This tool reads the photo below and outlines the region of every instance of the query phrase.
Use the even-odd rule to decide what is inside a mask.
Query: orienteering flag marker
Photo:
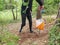
[[[44,30],[44,20],[42,19],[37,19],[36,22],[36,28],[38,28],[40,30]]]

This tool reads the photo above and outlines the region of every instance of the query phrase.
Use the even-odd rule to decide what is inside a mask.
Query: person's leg
[[[19,32],[21,32],[23,27],[25,26],[26,22],[26,15],[22,14],[24,15],[21,15],[22,21],[21,27]]]
[[[32,19],[30,11],[28,11],[27,14],[27,18],[29,22],[29,26],[31,34],[33,32],[32,29]]]
[[[25,26],[26,22],[26,14],[23,13],[23,12],[26,8],[27,7],[22,5],[21,10],[21,17],[22,21],[21,28],[19,32],[21,32],[23,27]]]

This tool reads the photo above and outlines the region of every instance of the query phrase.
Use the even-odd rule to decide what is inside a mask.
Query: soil
[[[35,22],[36,20],[34,17],[32,24],[33,22],[33,28],[31,29],[35,32],[31,33],[30,34],[29,25],[28,21],[26,21],[26,25],[23,29],[21,33],[19,33],[20,25],[21,27],[21,22],[8,24],[7,27],[9,31],[15,35],[17,35],[21,38],[18,40],[19,45],[48,45],[49,33],[48,35],[50,28],[54,25],[51,23],[47,23],[45,19],[45,27],[43,31],[40,31],[40,34],[39,31],[40,30],[36,29],[35,25],[36,26]],[[53,17],[54,17],[54,16],[53,15]]]

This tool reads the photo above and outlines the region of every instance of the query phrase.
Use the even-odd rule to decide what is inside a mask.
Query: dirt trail
[[[19,30],[21,25],[20,21],[19,23],[14,23],[7,25],[8,30],[12,33],[18,35],[20,37],[19,42],[18,40],[19,45],[48,45],[48,40],[49,34],[48,36],[49,30],[52,26],[53,25],[49,23],[47,24],[45,19],[45,27],[44,31],[39,34],[39,30],[35,28],[35,23],[36,19],[33,19],[33,29],[34,33],[30,33],[29,29],[28,22],[27,22],[25,27],[23,28],[22,33],[19,33]],[[54,17],[54,16],[53,15],[53,17]]]

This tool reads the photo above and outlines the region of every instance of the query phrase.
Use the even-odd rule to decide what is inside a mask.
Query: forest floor
[[[48,23],[46,20],[47,16],[44,16],[43,18],[45,22],[45,26],[44,30],[40,32],[40,33],[39,35],[39,30],[35,28],[36,24],[35,23],[36,19],[34,17],[33,20],[33,26],[32,30],[35,32],[31,33],[30,34],[29,28],[29,24],[27,20],[26,25],[23,29],[21,33],[19,33],[20,25],[21,27],[21,22],[8,24],[7,27],[10,32],[14,34],[19,36],[20,37],[19,42],[18,40],[19,45],[48,45],[49,32],[50,28],[53,26],[53,22],[52,24],[53,20],[51,23]],[[57,16],[52,16],[50,17],[55,18]]]

